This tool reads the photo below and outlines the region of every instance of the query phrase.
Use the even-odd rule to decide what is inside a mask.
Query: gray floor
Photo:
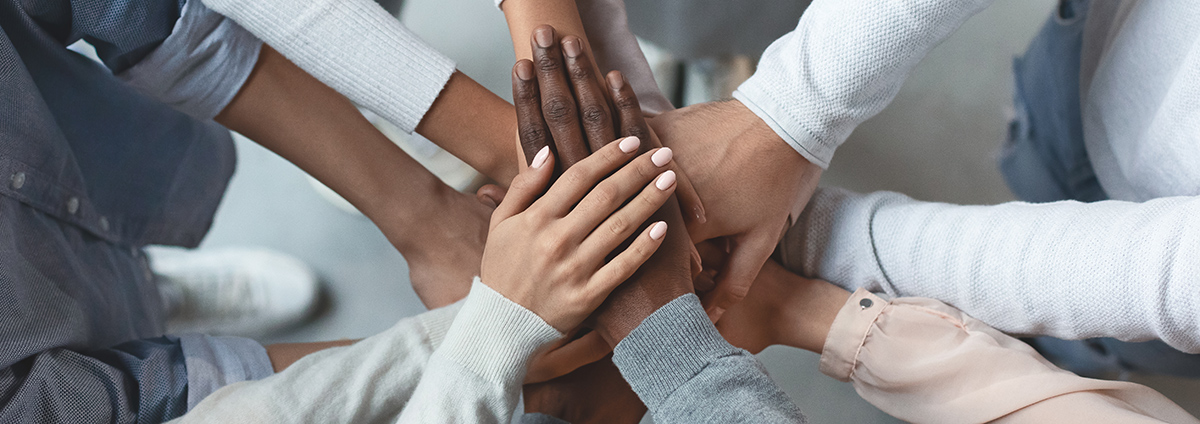
[[[1026,1],[998,3],[970,21],[918,67],[893,104],[884,113],[861,126],[839,152],[823,182],[862,191],[897,190],[925,200],[986,204],[1012,200],[993,163],[1005,126],[1005,108],[1010,102],[1010,61],[1026,44],[1052,8],[1053,0]],[[213,229],[201,248],[237,245],[263,245],[296,255],[312,264],[327,281],[333,303],[329,311],[302,328],[262,340],[266,342],[307,341],[365,337],[383,330],[398,319],[424,310],[408,284],[406,263],[367,219],[340,211],[317,196],[300,170],[244,139],[238,139],[239,165]],[[504,97],[510,98],[509,75],[513,58],[503,19],[490,0],[410,0],[404,12],[404,22],[458,62],[461,70]],[[879,423],[895,421],[859,399],[850,386],[825,377],[816,370],[817,356],[794,349],[775,347],[760,355],[770,372],[816,423]],[[1200,406],[1188,394],[1197,393],[1197,384],[1162,378],[1140,379],[1151,383],[1199,414]]]

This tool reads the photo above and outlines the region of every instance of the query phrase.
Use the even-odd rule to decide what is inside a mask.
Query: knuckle
[[[543,113],[548,119],[555,120],[564,120],[570,117],[574,105],[565,98],[561,96],[553,96],[553,97],[546,99],[543,105]]]
[[[581,66],[584,64],[576,62],[573,66],[569,66],[569,72],[572,79],[577,80],[586,80],[591,78],[591,73],[589,67]]]
[[[545,139],[546,133],[545,129],[539,125],[522,125],[519,131],[519,137],[524,142],[540,142]],[[541,145],[530,145],[529,147],[540,149]]]
[[[626,110],[636,109],[640,107],[640,106],[636,98],[632,96],[624,95],[623,93],[614,97],[614,103],[619,109]]]
[[[581,112],[582,120],[587,124],[597,126],[605,124],[607,121],[608,115],[601,106],[593,104],[584,107]]]
[[[596,203],[602,207],[611,205],[617,203],[620,199],[620,194],[618,188],[612,185],[613,184],[602,183],[593,190],[593,195]]]
[[[564,182],[569,186],[580,186],[585,184],[585,168],[577,165],[569,169],[560,176],[560,180]]]
[[[549,54],[539,54],[535,59],[535,63],[539,69],[545,71],[558,70],[561,66],[560,62]]]
[[[623,217],[614,215],[610,219],[607,225],[608,231],[613,235],[619,236],[623,234],[628,230],[629,226],[629,222]]]

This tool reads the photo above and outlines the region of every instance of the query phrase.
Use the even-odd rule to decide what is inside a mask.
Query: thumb
[[[725,265],[724,271],[718,276],[715,289],[705,298],[703,303],[710,318],[713,322],[718,321],[725,311],[745,298],[762,267],[774,249],[775,244],[770,237],[757,236],[747,240],[734,240],[730,254]]]

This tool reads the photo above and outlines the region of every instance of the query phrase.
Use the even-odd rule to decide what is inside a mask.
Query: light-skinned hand
[[[489,287],[537,314],[551,326],[564,333],[576,327],[603,302],[610,292],[627,279],[656,251],[666,233],[666,223],[660,221],[647,226],[626,248],[610,260],[605,260],[639,229],[644,221],[669,199],[676,186],[674,172],[666,168],[672,157],[671,149],[659,148],[635,158],[641,143],[635,136],[609,144],[564,172],[555,184],[546,190],[553,173],[555,160],[548,147],[544,147],[535,155],[528,168],[516,177],[502,202],[493,214],[481,269],[481,280]]]
[[[678,162],[703,200],[707,216],[705,223],[689,222],[688,229],[694,243],[723,237],[729,245],[729,260],[716,282],[716,289],[701,299],[714,323],[727,310],[746,297],[758,273],[774,249],[782,234],[794,205],[807,203],[817,185],[822,169],[808,161],[783,140],[761,119],[737,100],[699,104],[663,113],[649,121],[664,145],[675,150]]]

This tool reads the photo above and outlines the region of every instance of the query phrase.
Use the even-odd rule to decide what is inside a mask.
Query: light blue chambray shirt
[[[254,65],[261,43],[232,23],[193,2],[178,0],[0,0],[0,423],[57,422],[161,422],[179,415],[222,384],[269,375],[272,369],[262,347],[249,339],[164,335],[164,313],[141,247],[148,244],[195,246],[204,236],[234,168],[234,151],[228,130],[210,120],[234,97]],[[65,48],[80,38],[95,46],[103,66]]]

